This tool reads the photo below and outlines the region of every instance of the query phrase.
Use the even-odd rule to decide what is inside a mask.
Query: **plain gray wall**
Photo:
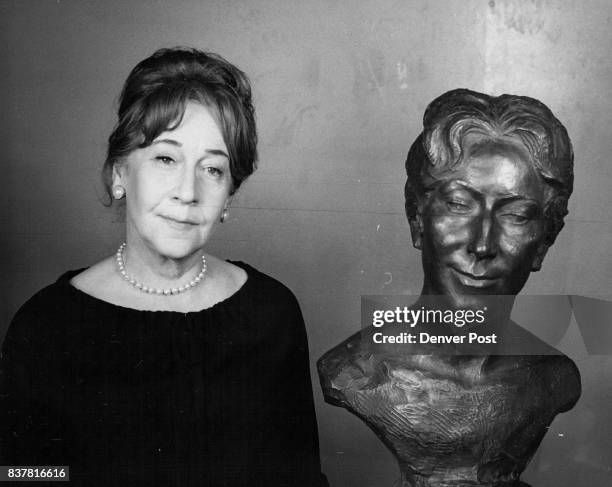
[[[525,293],[609,295],[612,274],[611,165],[612,5],[608,0],[520,0],[356,1],[313,0],[131,1],[0,0],[1,59],[1,155],[3,176],[2,249],[2,336],[13,313],[24,300],[66,270],[89,265],[113,253],[122,240],[123,226],[115,211],[101,206],[99,176],[119,90],[131,67],[160,47],[188,45],[219,52],[247,72],[253,82],[260,137],[260,169],[236,196],[229,220],[214,237],[209,251],[223,257],[246,261],[288,284],[299,297],[308,327],[312,364],[322,353],[359,329],[360,294],[418,294],[421,283],[420,255],[411,246],[403,208],[404,158],[419,129],[426,103],[446,90],[462,86],[496,95],[506,92],[533,96],[548,104],[568,128],[576,153],[576,181],[567,224],[540,273],[532,275]],[[589,356],[574,322],[559,347],[577,361],[583,377],[583,397],[573,411],[557,417],[524,478],[536,486],[606,486],[612,483],[611,356]],[[370,430],[346,411],[324,403],[314,374],[323,468],[334,487],[391,486],[399,475],[394,459]]]

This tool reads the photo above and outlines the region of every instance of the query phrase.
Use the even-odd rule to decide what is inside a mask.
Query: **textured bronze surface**
[[[435,295],[450,309],[482,307],[488,295],[509,295],[511,303],[493,314],[505,324],[508,335],[528,333],[509,320],[513,297],[522,289],[530,273],[539,269],[546,254],[562,227],[572,186],[572,148],[565,129],[544,105],[530,98],[506,95],[496,98],[466,90],[454,90],[432,101],[424,116],[424,129],[411,148],[407,162],[406,208],[414,246],[422,252],[424,279],[421,301]],[[357,333],[323,355],[317,365],[326,402],[345,408],[362,419],[394,454],[400,465],[402,487],[526,486],[519,478],[557,413],[571,409],[580,396],[580,375],[573,361],[532,336],[535,346],[542,348],[542,355],[453,355],[443,347],[429,349],[427,356],[400,346],[374,350],[369,346],[374,328]]]

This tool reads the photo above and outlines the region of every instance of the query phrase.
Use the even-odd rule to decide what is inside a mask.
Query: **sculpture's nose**
[[[468,252],[473,255],[478,259],[490,259],[496,256],[497,252],[496,235],[493,218],[488,210],[473,221],[470,231],[470,238],[468,244]]]

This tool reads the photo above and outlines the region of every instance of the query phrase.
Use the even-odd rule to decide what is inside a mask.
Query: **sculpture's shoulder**
[[[581,379],[579,369],[572,359],[564,355],[556,356],[555,364],[551,364],[550,371],[554,371],[552,381],[553,385],[553,389],[561,402],[560,407],[560,412],[568,411],[574,407],[581,394]]]
[[[581,394],[581,381],[579,369],[571,358],[558,351],[553,355],[488,356],[482,366],[482,380],[489,383],[523,384],[531,388],[538,394],[542,393],[556,413],[570,410],[577,402]]]
[[[359,331],[346,339],[333,348],[326,352],[317,362],[319,370],[328,368],[340,358],[347,359],[345,358],[359,356],[362,352],[362,344],[363,338],[362,331]]]
[[[343,385],[356,379],[365,377],[363,371],[358,364],[364,359],[363,339],[362,330],[349,337],[332,349],[326,352],[317,362],[317,368],[324,396],[327,402],[338,405],[343,401],[342,388],[338,385],[339,380]]]
[[[504,344],[503,350],[504,354],[488,356],[482,366],[482,379],[490,383],[522,384],[533,389],[535,394],[543,393],[549,402],[551,407],[557,412],[565,412],[574,406],[581,394],[581,380],[578,368],[572,359],[514,322],[510,322],[506,332],[506,338],[513,337],[516,341],[508,345]]]

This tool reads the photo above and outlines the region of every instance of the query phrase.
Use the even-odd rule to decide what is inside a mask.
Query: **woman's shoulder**
[[[284,357],[295,353],[299,350],[302,352],[308,348],[305,323],[298,300],[290,288],[278,279],[267,274],[244,262],[229,262],[243,269],[247,273],[248,278],[237,299],[229,301],[223,309],[229,311],[233,319],[237,319],[234,325],[247,334],[250,343],[268,344],[269,353],[279,354]]]
[[[97,263],[76,273],[69,274],[68,284],[76,289],[93,296],[97,296],[106,289],[110,289],[109,283],[114,281],[115,276],[114,263],[113,257],[109,257]]]
[[[297,304],[297,300],[293,292],[288,286],[277,279],[242,261],[237,261],[229,260],[228,263],[243,270],[247,275],[248,293],[262,299],[277,301],[284,301],[291,304]]]
[[[280,348],[282,343],[290,343],[294,344],[298,339],[301,344],[305,339],[305,326],[299,302],[290,288],[279,280],[243,262],[232,262],[231,263],[240,267],[247,273],[248,278],[239,295],[238,299],[230,300],[224,309],[231,310],[232,317],[238,317],[240,322],[248,326],[249,332],[274,341]]]
[[[46,340],[49,335],[57,330],[56,325],[62,323],[67,311],[72,307],[71,301],[73,297],[70,286],[70,280],[85,269],[77,269],[64,272],[52,283],[44,287],[32,295],[16,312],[6,333],[5,341],[9,341],[13,338],[18,338],[23,341],[29,342]]]
[[[71,278],[72,279],[87,269],[85,267],[80,269],[70,270],[63,273],[53,282],[45,286],[33,294],[19,309],[16,315],[34,312],[36,313],[42,310],[57,307],[60,302],[69,297],[70,293],[69,291]]]

